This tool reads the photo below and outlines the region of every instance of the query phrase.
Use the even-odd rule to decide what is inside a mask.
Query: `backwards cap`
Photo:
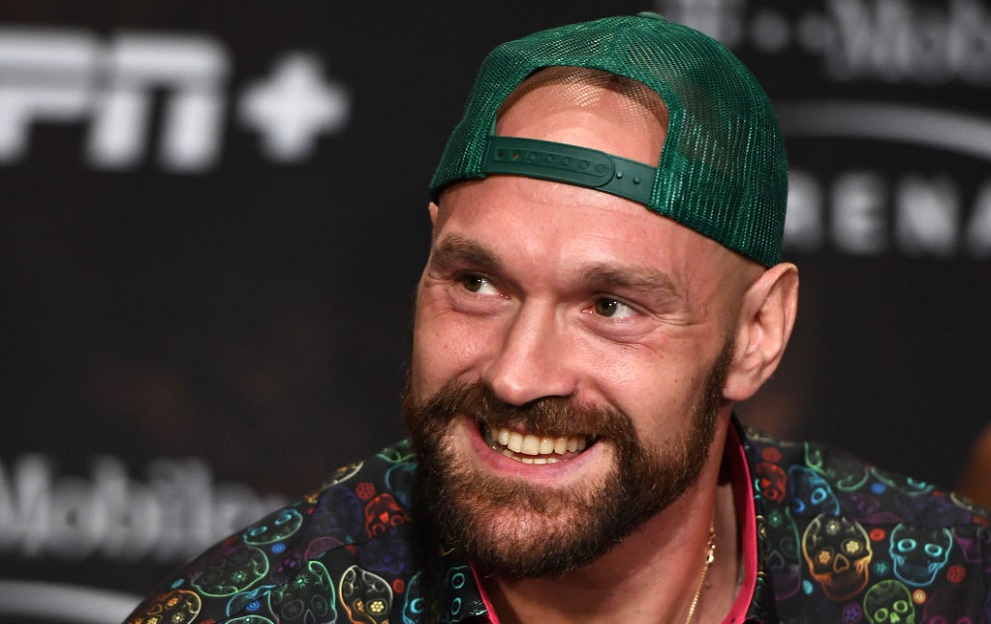
[[[614,17],[547,30],[499,46],[486,57],[468,99],[463,118],[450,137],[429,188],[435,202],[444,188],[458,181],[484,178],[490,174],[511,174],[568,183],[604,191],[639,202],[652,211],[672,219],[767,267],[779,263],[787,195],[787,162],[781,132],[767,96],[748,69],[724,46],[703,34],[650,12],[636,16]],[[670,113],[667,134],[657,168],[584,147],[531,139],[494,135],[497,112],[504,101],[525,79],[539,69],[554,66],[576,67],[603,71],[641,82],[660,96]]]

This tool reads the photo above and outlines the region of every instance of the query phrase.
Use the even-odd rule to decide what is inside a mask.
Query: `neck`
[[[736,594],[740,557],[737,521],[731,481],[720,476],[725,435],[723,431],[714,441],[712,453],[696,484],[662,512],[651,519],[605,555],[587,565],[555,578],[517,579],[495,573],[482,576],[483,584],[502,624],[574,622],[684,622],[697,589],[700,597],[691,622],[721,622],[730,609]],[[716,535],[716,557],[700,590],[698,583],[704,571],[711,517]]]

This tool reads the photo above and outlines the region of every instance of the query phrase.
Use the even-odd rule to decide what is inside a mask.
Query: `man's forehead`
[[[479,266],[498,268],[505,257],[510,260],[520,255],[544,258],[548,261],[567,258],[560,268],[573,277],[583,273],[585,283],[597,276],[611,283],[620,283],[624,279],[664,290],[687,302],[739,276],[745,282],[751,281],[761,267],[710,238],[670,218],[657,214],[630,200],[594,190],[552,181],[516,176],[493,175],[484,179],[458,183],[445,190],[437,207],[432,235],[432,255],[441,245],[454,240],[459,253],[451,256],[478,262]]]
[[[433,252],[445,245],[459,257],[495,267],[500,263],[500,254],[511,260],[520,255],[546,258],[548,262],[566,258],[567,273],[607,276],[610,267],[617,269],[611,274],[661,272],[675,276],[683,274],[696,264],[725,268],[724,256],[737,256],[713,240],[673,220],[649,211],[639,204],[613,195],[562,183],[519,176],[494,175],[485,179],[455,184],[442,194],[433,229]]]
[[[467,201],[448,202],[435,234],[427,267],[449,274],[465,271],[476,271],[524,291],[550,293],[563,297],[594,292],[619,293],[652,303],[653,308],[668,311],[698,309],[720,293],[731,299],[742,292],[756,277],[759,265],[743,258],[714,241],[672,220],[652,213],[630,202],[631,214],[621,219],[625,227],[637,222],[655,227],[615,229],[616,219],[601,220],[597,223],[571,222],[568,207],[547,207],[569,224],[564,227],[531,227],[529,220],[535,216],[531,206],[520,212],[509,211],[505,204],[488,207],[463,196]],[[498,180],[495,176],[473,184],[478,188]],[[539,180],[525,180],[526,184],[554,184]]]

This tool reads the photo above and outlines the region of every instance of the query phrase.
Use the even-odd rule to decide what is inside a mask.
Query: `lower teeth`
[[[534,464],[538,465],[558,463],[560,459],[556,457],[538,457],[520,456],[513,453],[512,457],[525,464]]]

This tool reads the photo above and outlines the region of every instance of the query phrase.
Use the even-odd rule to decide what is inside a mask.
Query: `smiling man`
[[[413,350],[403,406],[412,439],[339,471],[324,488],[227,539],[189,565],[135,611],[129,622],[405,622],[905,622],[987,616],[988,516],[959,497],[811,444],[784,443],[738,425],[731,406],[752,396],[774,372],[788,341],[797,307],[798,273],[794,265],[780,262],[787,175],[783,141],[768,100],[750,73],[720,44],[692,30],[646,13],[557,28],[500,46],[487,58],[431,184],[431,252],[417,290]]]

